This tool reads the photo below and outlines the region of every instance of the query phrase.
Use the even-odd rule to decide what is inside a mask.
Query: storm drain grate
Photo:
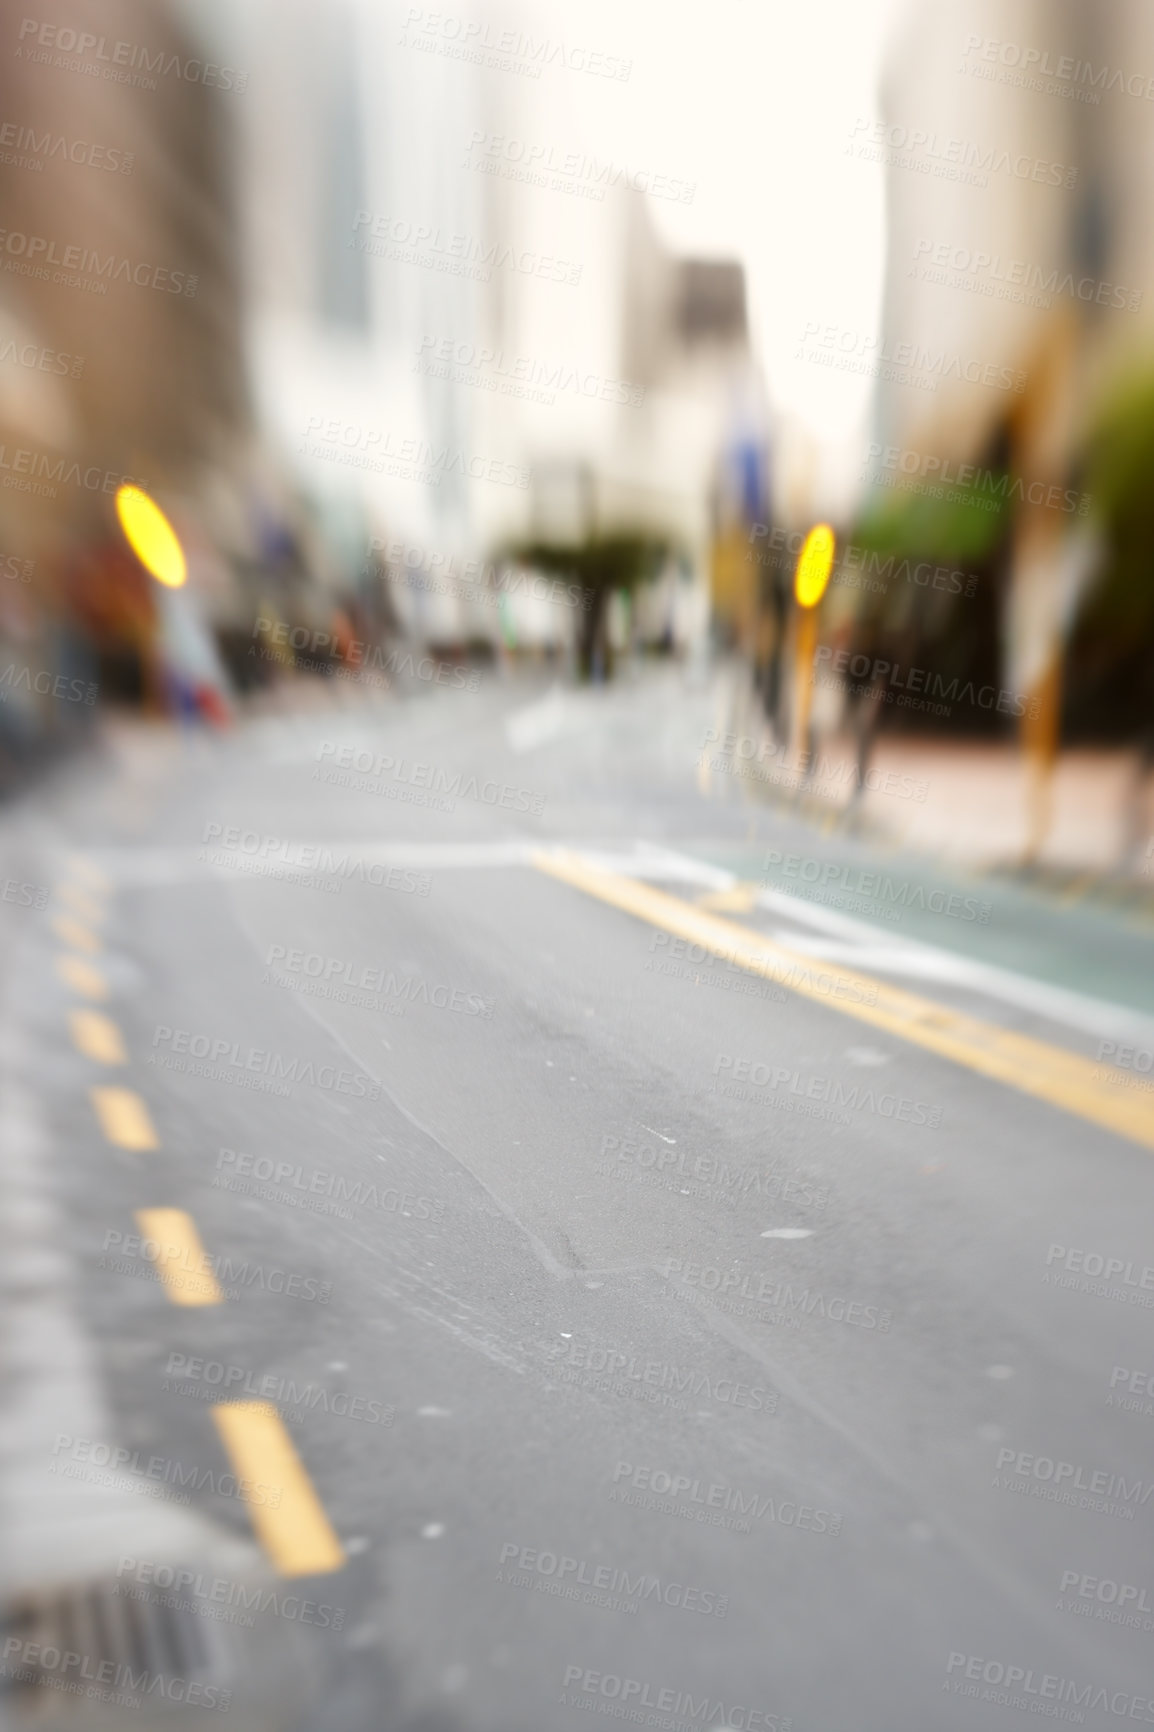
[[[16,1600],[5,1609],[2,1621],[0,1686],[16,1696],[23,1711],[71,1697],[77,1700],[139,1698],[158,1703],[203,1702],[206,1690],[226,1690],[234,1671],[232,1654],[222,1626],[187,1605],[169,1603],[153,1589],[131,1588],[128,1584],[102,1580]]]

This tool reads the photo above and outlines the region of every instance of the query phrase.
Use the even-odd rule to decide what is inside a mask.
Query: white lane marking
[[[674,1146],[677,1140],[667,1136],[642,1123],[642,1128],[648,1131],[653,1135],[656,1136],[666,1143]]]
[[[1128,1044],[1154,1045],[1154,1018],[1140,1011],[1007,970],[919,940],[902,938],[886,929],[806,902],[801,898],[768,889],[760,891],[756,900],[759,907],[855,941],[842,949],[795,931],[771,934],[792,948],[818,958],[851,962],[853,966],[960,985],[1065,1025]],[[662,849],[659,854],[671,866],[684,859],[686,880],[700,883],[699,862]],[[734,875],[716,871],[716,888],[724,889],[738,882]]]
[[[813,1230],[798,1228],[776,1228],[763,1231],[760,1236],[764,1238],[787,1240],[803,1239],[813,1235]]]
[[[867,973],[872,971],[962,987],[1102,1038],[1111,1038],[1125,1043],[1137,1037],[1154,1045],[1154,1021],[1134,1010],[920,943],[872,948],[817,939],[796,933],[776,931],[771,935],[800,953],[827,961],[844,961]]]
[[[764,887],[759,890],[757,898],[758,906],[806,925],[867,943],[876,943],[880,934],[891,937],[890,927],[859,920],[827,907],[811,903],[803,897]],[[892,937],[895,944],[906,942],[913,944],[913,940],[905,941],[895,933]]]
[[[891,1056],[875,1048],[867,1046],[852,1046],[846,1049],[845,1055],[850,1062],[858,1066],[876,1066],[891,1062]]]
[[[859,967],[958,984],[1059,1023],[1126,1044],[1154,1048],[1154,1019],[1145,1013],[1005,970],[891,932],[780,892],[761,890],[756,905],[857,942],[857,947],[844,950],[843,958]],[[501,867],[531,863],[541,844],[533,840],[492,843],[387,843],[345,838],[337,841],[285,841],[285,851],[269,857],[279,866],[291,866],[305,847],[363,862],[434,869]],[[202,848],[89,849],[93,861],[122,885],[172,884],[200,878],[240,881],[262,877],[248,866],[215,865],[197,858]],[[632,852],[605,851],[576,842],[563,844],[603,867],[640,879],[671,879],[723,891],[739,882],[732,873],[653,844],[639,843]],[[790,947],[833,959],[836,952],[794,930],[787,936]],[[236,854],[238,862],[253,860],[252,856]],[[320,870],[299,865],[300,872]],[[875,948],[884,937],[886,949]]]
[[[216,876],[242,877],[261,864],[324,875],[319,861],[324,854],[356,861],[438,869],[509,866],[530,863],[543,843],[535,837],[515,841],[431,842],[382,841],[372,837],[277,837],[278,846],[266,854],[259,852],[266,836],[277,833],[241,823],[236,828],[260,839],[254,852],[223,848],[221,837],[184,846],[91,848],[92,858],[120,884],[172,883]],[[667,877],[716,889],[728,888],[737,882],[732,874],[641,843],[628,851],[587,847],[581,840],[564,844],[613,870],[639,878]]]
[[[93,850],[111,876],[121,885],[158,885],[211,880],[277,882],[269,876],[270,868],[315,876],[341,876],[339,869],[327,872],[321,863],[325,855],[351,862],[431,868],[502,867],[530,863],[541,844],[536,841],[489,843],[388,843],[365,838],[341,839],[283,839],[280,848],[265,855],[222,849],[217,841],[185,847]]]
[[[855,965],[865,971],[872,967],[918,977],[945,978],[949,973],[954,959],[947,953],[930,951],[925,953],[897,944],[871,946],[829,938],[823,938],[789,928],[773,927],[767,934],[776,941],[813,957],[825,960],[853,960]]]
[[[652,843],[637,843],[633,857],[620,855],[623,870],[641,878],[659,878],[666,877],[700,885],[711,890],[727,890],[736,886],[739,881],[734,873]]]

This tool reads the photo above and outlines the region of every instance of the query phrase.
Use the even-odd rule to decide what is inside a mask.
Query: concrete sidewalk
[[[722,680],[715,723],[699,763],[699,785],[717,796],[732,787],[742,799],[791,811],[820,826],[868,835],[883,846],[908,851],[970,873],[1005,875],[1072,902],[1086,895],[1122,906],[1144,918],[1154,918],[1154,776],[1141,785],[1136,749],[1075,749],[1060,754],[1053,777],[1051,826],[1038,857],[1026,864],[1030,787],[1028,763],[1015,742],[958,740],[883,734],[873,744],[864,788],[857,790],[857,743],[848,732],[822,737],[809,778],[800,778],[789,752],[776,743],[755,696]]]
[[[999,743],[941,742],[882,736],[875,747],[861,808],[868,821],[919,852],[948,854],[973,866],[991,868],[1020,863],[1027,841],[1029,782],[1026,760],[1015,746]],[[1152,828],[1148,789],[1140,813],[1135,811],[1138,757],[1134,751],[1082,749],[1061,754],[1054,772],[1052,822],[1037,867],[1150,880]],[[884,790],[904,787],[903,778],[911,778],[924,792],[924,799],[904,798]],[[830,756],[853,758],[849,739],[840,741]]]

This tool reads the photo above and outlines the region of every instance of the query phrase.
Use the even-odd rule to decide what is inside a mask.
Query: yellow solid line
[[[146,1106],[141,1097],[131,1090],[109,1087],[97,1087],[89,1091],[103,1130],[108,1140],[123,1148],[133,1150],[152,1150],[159,1147],[159,1141]]]
[[[96,968],[79,958],[68,954],[58,956],[56,964],[58,974],[72,989],[87,997],[102,1001],[108,998],[108,987]]]
[[[95,955],[100,949],[100,943],[97,937],[76,919],[66,914],[57,915],[53,922],[53,930],[62,941],[76,949]]]
[[[749,912],[755,904],[760,889],[757,885],[741,883],[724,891],[708,892],[696,899],[696,905],[716,913],[731,912]]]
[[[342,1568],[346,1560],[344,1552],[276,1408],[267,1401],[215,1403],[211,1412],[236,1474],[251,1489],[242,1488],[258,1538],[276,1568],[286,1577],[328,1573]],[[279,1489],[279,1501],[254,1495],[262,1490]]]
[[[119,1028],[109,1018],[96,1011],[81,1009],[70,1012],[70,1025],[73,1042],[79,1051],[89,1058],[108,1064],[123,1064],[127,1062],[127,1055]]]
[[[839,969],[836,975],[752,929],[735,925],[640,882],[600,870],[578,854],[562,850],[534,855],[537,868],[659,928],[731,960],[737,966],[954,1061],[1154,1149],[1154,1091],[1144,1098],[1127,1090],[1127,1073],[1095,1063],[1073,1052],[991,1024],[864,975]]]
[[[145,1251],[156,1264],[160,1278],[171,1301],[178,1306],[199,1306],[223,1303],[224,1296],[209,1265],[209,1261],[192,1218],[184,1211],[173,1208],[137,1209],[135,1216],[145,1243]]]

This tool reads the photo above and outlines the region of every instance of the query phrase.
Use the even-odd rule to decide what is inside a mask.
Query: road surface
[[[4,883],[5,984],[0,1039],[10,1255],[4,1279],[6,1387],[0,1485],[9,1530],[7,1676],[21,1664],[68,1726],[70,1680],[143,1703],[87,1701],[82,1725],[172,1725],[227,1706],[225,1724],[335,1732],[567,1732],[610,1717],[635,1725],[840,1732],[1021,1727],[1030,1713],[1091,1726],[1153,1722],[1154,1117],[1141,1070],[1154,1043],[1150,933],[815,826],[759,799],[711,755],[717,691],[666,671],[591,693],[514,679],[256,718],[216,738],[123,726],[98,753],[9,808],[0,837]]]

